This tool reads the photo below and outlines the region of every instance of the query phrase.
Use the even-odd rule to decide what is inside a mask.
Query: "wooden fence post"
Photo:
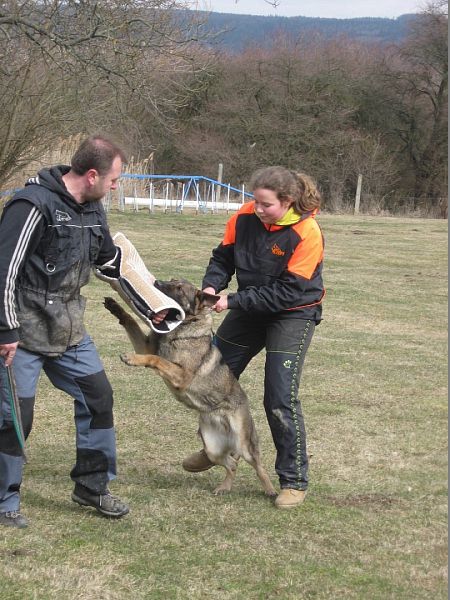
[[[358,176],[357,189],[356,193],[354,211],[354,215],[359,214],[360,202],[361,191],[362,185],[362,174],[359,174]]]
[[[219,163],[217,181],[222,184],[223,174],[223,163]],[[216,189],[216,202],[220,202],[221,192],[221,186],[217,184]]]

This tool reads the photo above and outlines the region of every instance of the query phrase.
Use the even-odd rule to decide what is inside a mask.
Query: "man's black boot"
[[[28,522],[26,518],[17,511],[9,511],[5,512],[0,512],[0,525],[8,526],[18,528],[25,528],[28,526]]]
[[[79,485],[76,485],[71,497],[73,501],[83,506],[87,506],[95,508],[100,513],[105,516],[112,518],[120,518],[129,513],[129,506],[123,502],[118,498],[112,495],[108,490],[103,494],[95,494],[86,488]]]

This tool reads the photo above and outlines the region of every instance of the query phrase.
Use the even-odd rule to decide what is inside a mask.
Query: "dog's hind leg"
[[[230,492],[233,484],[240,455],[236,450],[237,449],[233,431],[229,418],[225,415],[212,412],[210,413],[201,413],[199,419],[199,432],[202,439],[205,451],[210,461],[217,465],[223,466],[226,470],[226,476],[222,483],[212,492],[217,495]]]
[[[241,455],[255,470],[264,490],[267,495],[272,497],[277,495],[268,475],[261,462],[259,450],[259,445],[258,438],[255,426],[247,405],[243,404],[240,409],[235,425],[239,438],[239,450]]]
[[[259,454],[259,452],[254,450],[252,451],[247,447],[243,452],[243,457],[255,470],[264,490],[266,495],[273,497],[277,496],[277,492],[274,488],[266,471],[262,465]]]
[[[226,456],[226,457],[224,462],[218,462],[215,464],[222,464],[226,470],[226,476],[222,483],[214,489],[213,494],[217,495],[229,493],[231,491],[234,481],[236,473],[239,458],[240,457],[236,458],[230,454]]]

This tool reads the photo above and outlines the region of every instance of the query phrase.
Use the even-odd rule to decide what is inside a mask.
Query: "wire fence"
[[[396,195],[381,197],[371,194],[362,194],[361,199],[360,212],[369,215],[386,215],[410,217],[435,218],[442,218],[446,219],[448,216],[448,197],[421,197]]]

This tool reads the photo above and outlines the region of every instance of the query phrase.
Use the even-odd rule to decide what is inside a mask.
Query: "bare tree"
[[[412,68],[405,82],[405,88],[413,102],[422,103],[429,116],[428,121],[428,130],[425,134],[423,146],[417,145],[412,154],[417,171],[415,196],[438,198],[445,195],[447,180],[443,175],[446,171],[447,161],[448,86],[448,27],[447,4],[440,0],[428,4],[421,19],[412,28],[411,35],[402,55]]]
[[[372,108],[374,119],[384,130],[384,138],[391,138],[391,146],[397,151],[397,161],[402,164],[404,191],[419,201],[411,208],[429,208],[432,213],[441,203],[441,198],[447,196],[447,155],[448,89],[448,45],[447,38],[448,20],[444,3],[440,0],[430,3],[412,24],[409,36],[402,46],[393,47],[384,61],[374,82],[372,99],[377,99]]]
[[[38,2],[27,0],[10,0],[0,4],[0,30],[3,38],[10,39],[12,35],[20,35],[32,42],[46,57],[56,65],[64,69],[85,67],[94,68],[107,77],[115,76],[126,79],[130,74],[120,69],[122,57],[130,59],[152,50],[159,53],[170,53],[187,43],[186,32],[176,28],[173,19],[173,10],[185,6],[180,0],[112,0],[102,3],[91,0],[42,0]]]
[[[64,135],[107,125],[109,129],[121,130],[130,124],[128,107],[140,104],[146,119],[167,121],[175,107],[181,107],[190,89],[198,84],[198,74],[205,70],[208,59],[207,54],[196,49],[199,32],[195,14],[189,19],[176,10],[185,6],[181,0],[112,0],[102,3],[92,0],[8,0],[0,4],[0,181],[4,181],[25,163]]]

